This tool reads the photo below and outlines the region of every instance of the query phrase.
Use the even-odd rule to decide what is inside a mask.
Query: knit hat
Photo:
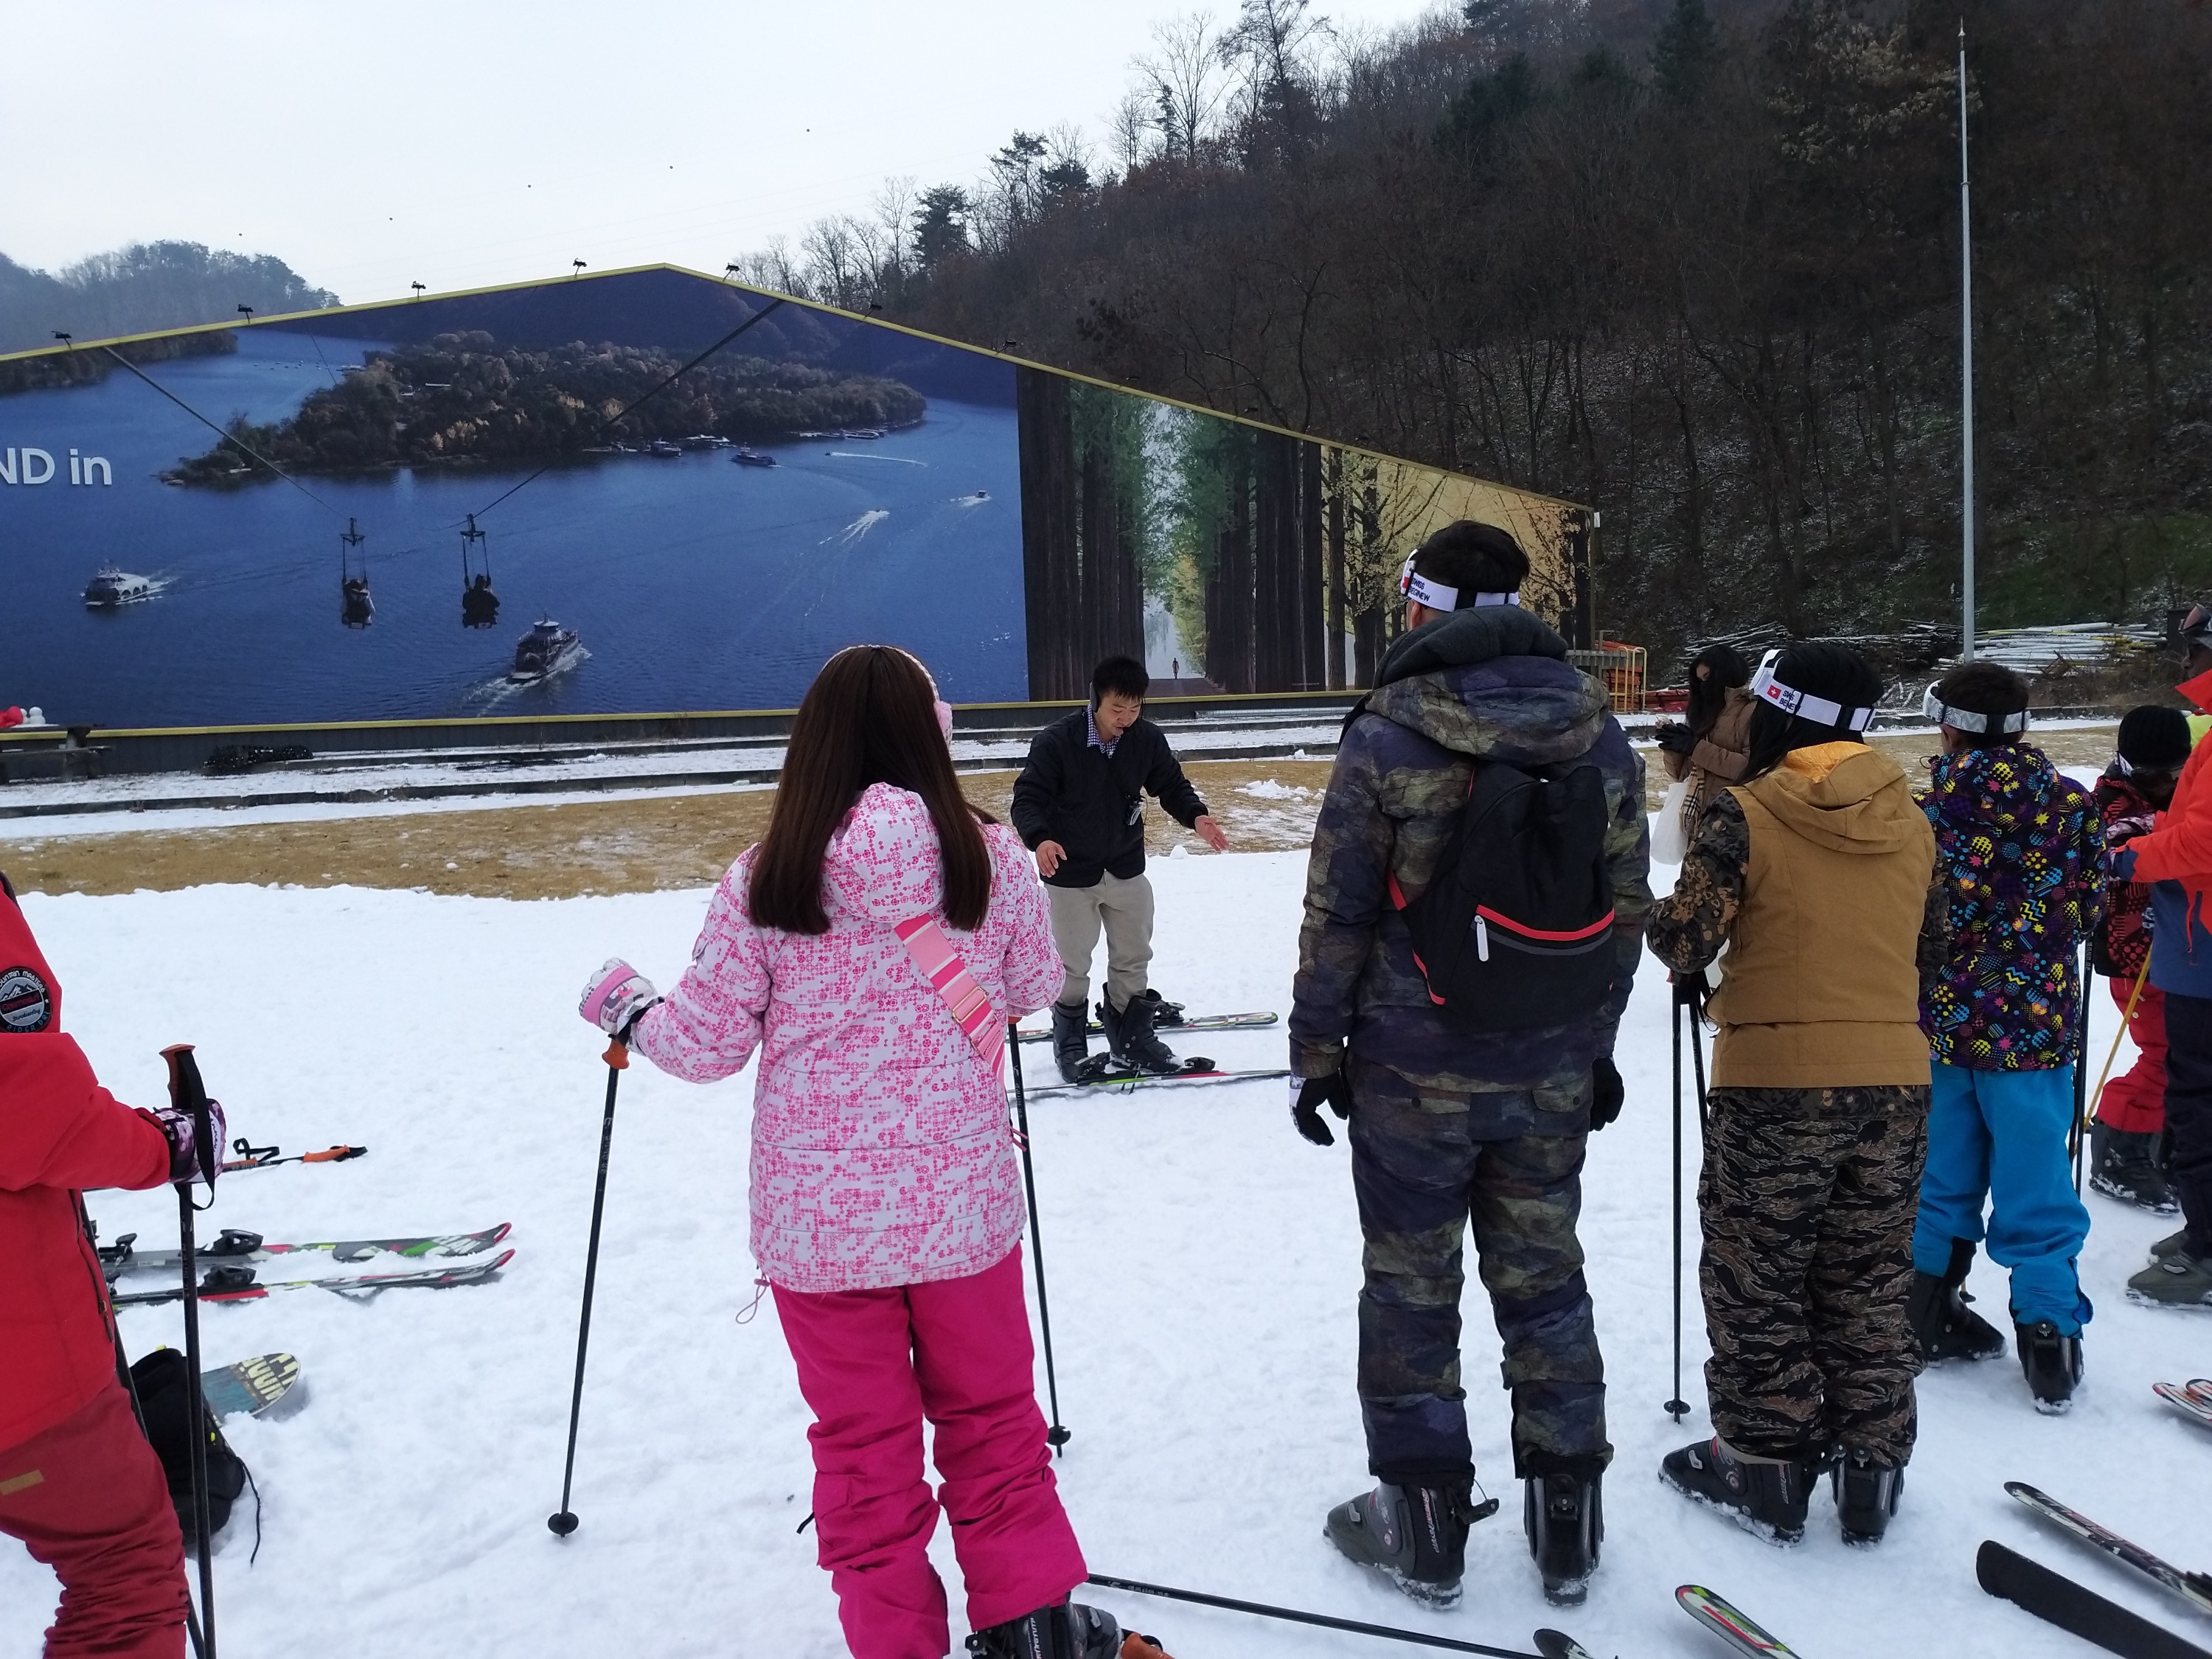
[[[2188,720],[2181,710],[2163,705],[2142,705],[2130,710],[2120,721],[2116,750],[2131,769],[2160,770],[2179,768],[2187,760],[2191,745]]]

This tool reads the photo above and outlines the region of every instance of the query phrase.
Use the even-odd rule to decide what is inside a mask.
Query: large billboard
[[[1573,609],[1579,512],[1562,503],[1195,410],[696,274],[660,266],[503,289],[339,309],[0,358],[0,702],[40,706],[53,721],[120,728],[701,712],[791,707],[830,651],[862,639],[905,645],[929,663],[955,702],[1013,702],[1076,694],[1097,655],[1131,650],[1185,690],[1303,690],[1361,684],[1385,639],[1397,560],[1431,526],[1468,515],[1510,524],[1535,559],[1528,602],[1559,617]]]

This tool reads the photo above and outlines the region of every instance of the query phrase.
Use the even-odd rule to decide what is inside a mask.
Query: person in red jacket
[[[0,1282],[0,1533],[18,1538],[62,1580],[60,1610],[46,1638],[46,1659],[179,1659],[185,1651],[187,1596],[181,1535],[161,1462],[143,1436],[119,1378],[112,1309],[78,1194],[88,1188],[154,1188],[194,1170],[192,1120],[171,1108],[151,1111],[127,1108],[99,1085],[86,1056],[60,1028],[61,992],[3,874],[0,878],[0,1258],[9,1267]]]

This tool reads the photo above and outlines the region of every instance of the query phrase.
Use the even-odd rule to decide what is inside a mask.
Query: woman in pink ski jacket
[[[1000,1071],[1004,1024],[1048,1002],[1062,977],[1041,892],[1019,838],[963,799],[947,748],[951,715],[919,661],[895,647],[860,645],[830,658],[797,712],[767,836],[734,862],[714,894],[685,976],[665,998],[624,962],[609,962],[587,986],[580,1012],[665,1071],[696,1083],[732,1076],[759,1050],[751,1152],[750,1236],[811,1410],[818,1558],[831,1574],[847,1643],[855,1659],[940,1659],[951,1650],[945,1591],[925,1554],[942,1503],[968,1591],[970,1652],[998,1659],[1106,1659],[1159,1651],[1068,1596],[1087,1570],[1056,1492],[1035,1384],[1019,1247],[1024,1208]],[[934,1500],[923,1476],[923,1418],[943,1484]]]

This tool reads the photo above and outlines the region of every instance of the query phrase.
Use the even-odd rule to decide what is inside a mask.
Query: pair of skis
[[[487,1260],[473,1260],[501,1244],[511,1229],[508,1223],[476,1233],[372,1240],[270,1244],[251,1233],[228,1231],[207,1255],[216,1257],[198,1292],[203,1303],[263,1300],[276,1291],[317,1288],[358,1299],[397,1288],[446,1288],[485,1282],[501,1270],[515,1255],[508,1249]],[[251,1263],[319,1251],[329,1253],[337,1261],[353,1263],[389,1255],[404,1260],[465,1259],[465,1266],[256,1282]],[[156,1269],[174,1272],[181,1264],[176,1251],[137,1252],[129,1236],[100,1252],[111,1282],[125,1271]],[[115,1295],[116,1307],[157,1305],[184,1299],[182,1285],[169,1285],[155,1291]]]
[[[2180,1384],[2160,1382],[2152,1384],[2155,1394],[2199,1424],[2212,1428],[2212,1378],[2197,1378]]]
[[[1977,1575],[1983,1589],[2126,1659],[2207,1659],[2207,1650],[2109,1601],[2062,1575],[1990,1540],[1982,1545],[1977,1559]],[[2199,1613],[2212,1618],[2212,1574],[2178,1568],[2139,1545],[2023,1482],[2006,1482],[2006,1492],[2041,1517],[2179,1596]]]
[[[1287,1077],[1287,1068],[1220,1069],[1211,1059],[1194,1058],[1184,1060],[1176,1071],[1155,1073],[1101,1054],[1091,1057],[1075,1081],[1061,1081],[1027,1088],[1027,1098],[1062,1098],[1098,1092],[1129,1093],[1139,1089],[1215,1085]],[[1277,1024],[1277,1014],[1256,1012],[1159,1019],[1156,1028],[1164,1031],[1194,1031],[1262,1029]],[[1022,1043],[1048,1042],[1052,1034],[1048,1029],[1019,1031]],[[1095,1020],[1087,1026],[1088,1035],[1101,1035],[1103,1026]]]

